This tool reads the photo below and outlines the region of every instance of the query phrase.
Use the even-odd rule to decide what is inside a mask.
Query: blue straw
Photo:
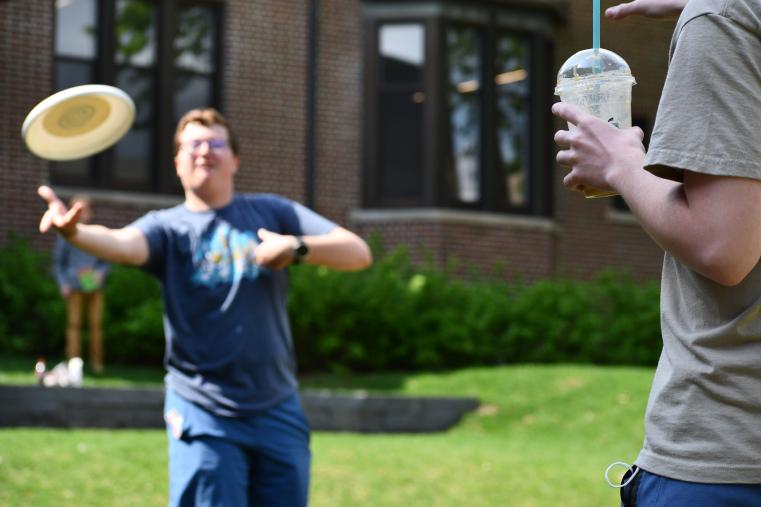
[[[600,0],[593,0],[593,47],[596,55],[599,52],[600,44]]]
[[[595,57],[599,54],[600,44],[600,0],[593,0],[593,45]],[[601,62],[597,61],[594,68],[596,74],[601,72],[600,63]]]

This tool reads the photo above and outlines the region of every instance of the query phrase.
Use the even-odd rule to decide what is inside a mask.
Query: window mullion
[[[160,1],[158,9],[157,36],[157,62],[155,72],[156,91],[154,109],[156,113],[156,128],[153,141],[154,145],[153,169],[153,187],[160,191],[169,191],[174,180],[173,163],[173,130],[175,114],[174,110],[174,82],[175,76],[174,53],[174,39],[176,34],[177,20],[177,6],[175,1]]]
[[[116,64],[115,60],[116,50],[116,0],[97,1],[97,56],[95,74],[95,81],[104,84],[114,85],[116,81]],[[115,156],[113,147],[95,156],[94,161],[90,166],[91,170],[91,180],[96,188],[110,188],[114,179],[113,174]]]
[[[495,65],[495,50],[496,38],[494,25],[490,24],[483,32],[482,45],[482,73],[483,93],[481,102],[482,114],[482,148],[480,174],[481,190],[482,199],[480,205],[481,209],[492,210],[500,207],[498,190],[502,188],[497,178],[498,173],[496,156],[497,152],[496,114]]]

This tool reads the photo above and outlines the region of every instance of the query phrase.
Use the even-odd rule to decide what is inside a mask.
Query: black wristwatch
[[[304,258],[309,254],[309,248],[308,246],[301,237],[296,237],[296,243],[293,249],[293,259],[292,264],[297,264],[301,263]]]

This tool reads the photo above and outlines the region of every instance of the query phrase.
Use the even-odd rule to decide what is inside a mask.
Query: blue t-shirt
[[[288,270],[277,271],[257,266],[254,261],[254,250],[260,242],[256,232],[261,227],[277,233],[292,235],[318,235],[330,232],[337,225],[299,204],[279,196],[264,194],[250,195],[236,194],[230,204],[221,209],[195,212],[181,205],[168,209],[150,212],[133,223],[146,236],[149,246],[149,261],[142,267],[161,281],[164,300],[165,354],[166,382],[169,389],[219,415],[230,416],[249,415],[269,407],[291,395],[296,389],[295,358],[287,310],[288,288]]]

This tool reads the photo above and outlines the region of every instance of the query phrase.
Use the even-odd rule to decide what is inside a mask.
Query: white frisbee
[[[112,86],[97,84],[89,84],[66,89],[52,95],[42,101],[29,112],[22,125],[22,137],[29,150],[39,157],[50,160],[61,161],[84,158],[102,151],[116,143],[130,128],[135,118],[135,104],[125,92]]]

